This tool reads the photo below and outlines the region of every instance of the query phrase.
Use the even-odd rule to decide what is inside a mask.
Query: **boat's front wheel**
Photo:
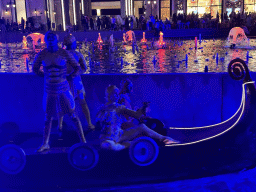
[[[0,148],[0,169],[6,173],[11,174],[17,174],[21,172],[24,168],[26,163],[26,155],[24,151],[18,146],[14,144],[9,144]]]
[[[129,152],[130,157],[132,161],[136,164],[140,166],[147,166],[151,164],[155,161],[158,156],[159,150],[159,148],[156,142],[152,139],[148,137],[140,137],[133,141],[133,142],[130,147]]]
[[[88,145],[88,144],[83,143],[80,143],[73,145],[70,149],[68,154],[68,158],[70,163],[74,168],[82,171],[86,171],[91,169],[95,167],[97,164],[99,159],[99,155],[97,150],[93,147]]]

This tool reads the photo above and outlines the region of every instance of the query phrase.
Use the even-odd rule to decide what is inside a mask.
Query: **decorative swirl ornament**
[[[229,64],[228,68],[228,72],[232,79],[237,80],[244,80],[244,82],[248,82],[252,81],[250,76],[248,67],[245,62],[245,61],[239,58],[235,58],[237,59],[233,59]]]

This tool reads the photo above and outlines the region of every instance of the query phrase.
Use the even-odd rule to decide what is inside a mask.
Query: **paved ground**
[[[253,169],[236,173],[221,175],[217,176],[198,179],[190,180],[186,180],[164,183],[154,184],[150,184],[136,185],[105,188],[92,189],[82,190],[74,190],[77,191],[92,192],[96,191],[101,192],[108,192],[106,191],[115,192],[252,192],[256,191],[256,168]]]
[[[101,188],[79,189],[67,189],[51,190],[47,190],[47,192],[51,192],[55,191],[60,192],[73,192],[71,191],[78,192],[256,192],[256,168],[250,170],[246,170],[236,173],[222,175],[204,178],[189,180],[184,180],[164,183],[152,184],[147,184],[124,186],[113,187]],[[7,189],[0,189],[1,192],[22,192],[27,190],[15,190],[15,191]],[[40,189],[36,192],[43,192]],[[28,192],[32,192],[30,189]]]

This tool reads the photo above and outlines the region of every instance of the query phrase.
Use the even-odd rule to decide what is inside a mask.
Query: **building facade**
[[[91,0],[0,0],[0,16],[10,21],[21,23],[21,17],[25,20],[31,18],[38,22],[43,24],[47,24],[47,22],[50,22],[52,27],[56,29],[66,29],[68,25],[78,25],[81,23],[81,19],[82,15],[91,16]]]

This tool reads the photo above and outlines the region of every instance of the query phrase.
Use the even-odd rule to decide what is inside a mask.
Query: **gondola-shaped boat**
[[[234,80],[243,80],[242,88],[242,97],[240,106],[234,115],[226,121],[209,126],[189,128],[170,128],[167,134],[181,142],[177,144],[169,145],[159,147],[154,140],[147,137],[142,137],[135,140],[129,148],[119,152],[109,151],[97,148],[93,143],[75,145],[54,157],[57,161],[47,160],[54,164],[54,177],[50,178],[57,181],[59,186],[87,186],[113,184],[124,184],[138,182],[148,182],[150,181],[179,179],[200,177],[236,171],[254,167],[256,163],[256,143],[255,138],[256,132],[255,128],[256,124],[255,112],[256,104],[256,91],[254,82],[251,79],[247,65],[243,60],[237,58],[231,61],[228,68],[228,72]],[[9,146],[0,147],[0,168],[4,170],[11,170],[19,179],[33,170],[38,166],[37,161],[31,159],[36,159],[42,163],[46,161],[41,159],[50,159],[51,153],[47,156],[48,153],[40,155],[31,154],[32,158],[30,159],[32,168],[27,167],[26,171],[22,171],[25,165],[21,162],[26,162],[24,151],[17,147]],[[40,176],[51,170],[47,166],[46,170],[39,170],[37,176],[33,171],[33,179],[30,175],[25,177],[31,179],[39,185],[46,183]],[[56,171],[56,166],[60,160],[59,156],[65,157],[67,154],[68,158],[61,158],[62,166]],[[66,173],[68,176],[63,180],[56,179]],[[68,182],[71,176],[76,183]],[[15,164],[16,170],[11,166]],[[46,185],[55,185],[49,183]],[[39,181],[35,179],[37,177]]]
[[[212,139],[223,134],[232,129],[236,129],[236,125],[237,126],[241,124],[245,121],[249,122],[250,120],[244,117],[246,112],[250,109],[253,113],[255,108],[251,105],[254,105],[254,101],[249,100],[248,95],[249,93],[250,97],[255,92],[254,81],[251,80],[249,73],[248,67],[243,60],[237,58],[231,61],[229,65],[229,74],[233,79],[238,80],[244,79],[242,86],[242,93],[241,102],[239,107],[233,116],[223,122],[211,125],[198,127],[187,127],[183,128],[175,127],[170,127],[170,135],[178,135],[175,137],[181,141],[182,145],[186,145],[195,143],[207,140]],[[189,137],[185,136],[189,134]]]

